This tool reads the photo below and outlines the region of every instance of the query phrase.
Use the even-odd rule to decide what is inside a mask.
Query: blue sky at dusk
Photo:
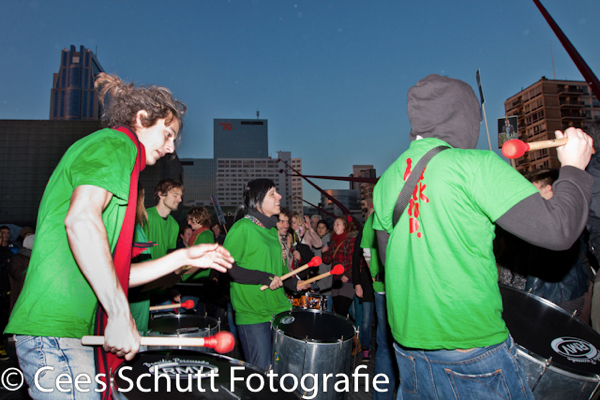
[[[476,90],[475,71],[481,70],[487,118],[493,148],[497,148],[497,118],[504,116],[503,101],[543,77],[554,78],[551,50],[557,79],[583,80],[581,75],[532,0],[478,1],[296,1],[272,0],[102,1],[4,1],[0,18],[0,77],[0,119],[48,119],[53,74],[59,70],[61,49],[82,45],[95,51],[104,69],[134,83],[165,85],[188,106],[183,140],[178,151],[179,157],[212,158],[213,118],[256,118],[256,111],[269,122],[269,151],[273,158],[278,150],[291,151],[293,157],[302,157],[305,174],[347,176],[355,164],[374,164],[379,176],[408,146],[410,127],[406,111],[406,95],[409,88],[426,75],[435,73],[466,81]],[[600,72],[600,0],[541,0],[543,4],[597,76]],[[314,180],[322,188],[347,188],[346,182]],[[305,198],[312,203],[318,201],[317,192],[305,184]],[[482,122],[478,148],[488,148],[485,126]]]

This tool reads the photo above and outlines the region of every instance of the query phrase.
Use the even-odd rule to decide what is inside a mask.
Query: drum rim
[[[290,310],[279,313],[274,316],[271,322],[271,326],[274,331],[276,335],[280,332],[284,335],[292,339],[304,342],[338,345],[340,342],[343,343],[353,339],[357,334],[358,330],[348,319],[338,314],[332,312],[316,309],[298,308],[290,309]],[[303,337],[284,332],[279,326],[275,325],[275,321],[280,315],[289,313],[290,314],[294,312],[306,312],[332,315],[350,324],[353,330],[353,334],[349,338],[339,339],[339,338],[335,341],[328,341]]]
[[[547,369],[559,374],[570,378],[574,378],[588,382],[594,382],[600,385],[600,375],[596,374],[573,372],[572,370],[566,369],[561,365],[550,362],[547,366]],[[517,356],[522,357],[526,359],[532,359],[532,362],[537,362],[541,364],[548,360],[528,350],[524,347],[517,344]]]
[[[517,288],[501,283],[497,285],[502,289],[506,289],[511,291],[519,292],[527,296],[530,296],[553,309],[560,312],[568,317],[573,318],[572,314],[568,312],[559,306],[552,302],[546,299],[535,294],[529,292],[525,290]],[[588,326],[578,319],[574,319],[583,326]]]
[[[587,325],[581,320],[554,303],[530,292],[501,283],[499,283],[499,292],[502,298],[503,309],[501,313],[505,314],[504,301],[502,290],[509,292],[514,292],[536,300],[556,312],[560,313],[564,316],[569,318],[570,321],[586,330],[588,330],[596,335],[600,338],[600,334],[594,331],[591,327]],[[600,376],[600,374],[595,374],[579,370],[573,365],[563,363],[553,362],[552,366],[568,373],[585,376]],[[533,355],[541,360],[547,360],[533,351],[528,349],[517,341],[512,334],[503,315],[502,319],[513,339],[515,344],[526,351],[528,355],[532,356]],[[594,343],[591,344],[595,346],[600,350],[600,340],[598,346]]]

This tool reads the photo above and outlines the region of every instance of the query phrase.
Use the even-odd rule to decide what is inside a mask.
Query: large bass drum
[[[282,390],[277,377],[269,378],[263,370],[244,362],[226,356],[188,351],[176,350],[140,352],[133,360],[124,362],[115,372],[111,380],[113,399],[118,400],[227,400],[238,399],[261,400],[297,400],[301,398],[298,392],[287,392]],[[270,379],[274,382],[271,388]]]
[[[194,337],[205,337],[212,336],[220,331],[220,322],[214,318],[210,317],[203,317],[187,314],[159,314],[152,317],[149,323],[149,331],[148,336]],[[175,346],[167,347],[155,347],[151,347],[158,350],[163,349],[182,349],[206,352],[214,352],[212,348],[198,347]]]
[[[591,399],[598,390],[600,382],[600,335],[588,326],[553,303],[538,296],[500,284],[500,290],[503,301],[503,318],[510,332],[518,346],[517,351],[519,360],[522,364],[528,385],[537,399],[554,400],[566,400]]]
[[[276,374],[281,377],[286,374],[293,374],[299,382],[304,376],[306,381],[305,387],[316,389],[302,394],[311,398],[316,394],[315,399],[344,399],[347,393],[337,393],[334,387],[337,374],[349,374],[351,363],[352,344],[356,331],[355,327],[346,319],[336,314],[312,309],[302,310],[295,309],[276,315],[272,322],[273,336],[273,369]],[[323,387],[325,374],[332,374],[333,378],[327,380],[326,392]],[[293,382],[284,377],[285,384],[292,387]],[[316,374],[318,381],[316,382],[307,374]]]

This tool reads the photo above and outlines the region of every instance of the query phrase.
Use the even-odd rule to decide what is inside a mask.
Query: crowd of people
[[[593,146],[600,146],[580,129],[570,128],[555,135],[568,138],[567,144],[557,149],[561,169],[534,172],[525,178],[493,152],[475,150],[480,126],[480,105],[471,87],[462,81],[431,74],[408,91],[411,146],[379,178],[364,226],[351,216],[335,216],[332,226],[319,215],[304,216],[281,207],[275,182],[265,178],[247,182],[232,226],[228,231],[203,207],[189,208],[181,225],[170,215],[177,210],[185,193],[182,183],[169,179],[157,183],[154,193],[155,206],[146,210],[139,175],[144,167],[173,152],[180,137],[185,106],[164,87],[128,85],[115,76],[102,73],[95,82],[104,106],[103,121],[107,127],[73,144],[54,171],[41,201],[36,229],[23,227],[15,244],[9,241],[9,228],[1,226],[1,322],[7,337],[14,335],[18,359],[33,399],[46,397],[33,382],[40,367],[54,367],[40,379],[51,383],[65,370],[93,375],[132,359],[140,348],[140,336],[149,333],[149,306],[193,299],[197,313],[225,313],[248,363],[269,370],[273,355],[272,317],[291,308],[292,297],[308,292],[323,298],[321,310],[350,318],[359,329],[362,360],[370,360],[371,329],[376,322],[375,373],[387,375],[386,392],[374,391],[373,399],[452,398],[484,398],[494,392],[510,398],[534,398],[517,358],[515,343],[503,320],[499,280],[550,300],[566,310],[578,312],[581,319],[597,329],[600,324],[600,290],[596,290],[600,198],[592,196],[592,184],[600,185],[599,155],[592,158]],[[104,345],[96,349],[80,345],[79,338],[91,333],[104,334]],[[308,285],[305,281],[337,265],[344,271]],[[317,256],[323,261],[317,268],[293,272]],[[179,293],[179,282],[200,283],[192,292]],[[110,394],[90,392],[88,398],[106,397]],[[503,371],[503,380],[493,379],[498,370]],[[598,121],[590,133],[600,134]],[[80,398],[72,387],[69,396]]]

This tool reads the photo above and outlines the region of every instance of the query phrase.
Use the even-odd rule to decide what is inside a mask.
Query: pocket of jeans
[[[418,393],[417,377],[416,372],[416,363],[414,357],[404,353],[398,349],[397,344],[394,344],[394,348],[398,365],[400,376],[400,380],[403,391],[407,393]]]
[[[15,346],[19,346],[20,344],[24,343],[29,340],[33,339],[33,336],[27,335],[14,335],[15,342]]]
[[[501,368],[491,373],[483,374],[463,374],[446,368],[445,371],[450,384],[454,393],[456,399],[475,398],[479,398],[489,400],[502,400],[511,399],[510,391]]]

